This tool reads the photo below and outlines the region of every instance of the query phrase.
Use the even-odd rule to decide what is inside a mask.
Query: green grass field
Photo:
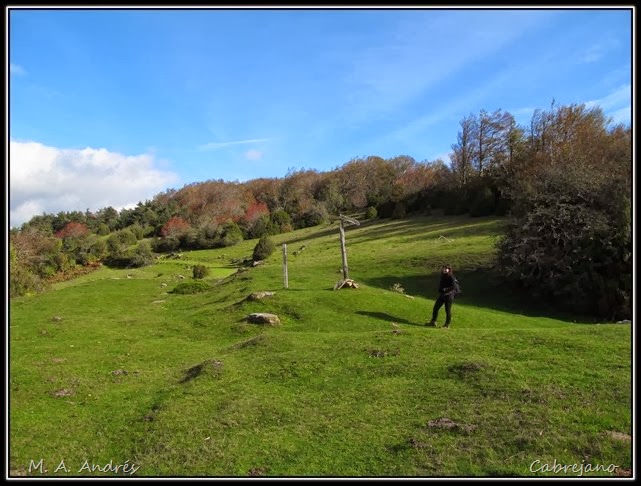
[[[604,476],[629,475],[632,467],[632,338],[630,325],[600,324],[553,312],[500,285],[488,270],[502,225],[501,219],[434,216],[401,220],[382,220],[347,229],[347,246],[350,275],[361,287],[332,290],[342,274],[337,222],[273,237],[278,249],[263,265],[237,273],[231,259],[249,257],[257,240],[218,250],[184,252],[181,260],[159,260],[154,266],[130,270],[102,269],[59,285],[43,294],[11,300],[9,330],[9,466],[12,475],[49,476],[238,476],[367,477]],[[437,293],[439,266],[450,262],[465,292],[454,302],[452,329],[425,328]],[[192,281],[192,266],[199,262],[210,268],[211,291],[181,296],[171,292],[179,283]],[[271,312],[280,316],[281,326],[265,327],[242,320],[251,312]],[[289,289],[283,289],[282,243],[288,244]],[[259,301],[244,300],[253,291],[274,290],[275,296]],[[397,283],[405,292],[390,290]]]

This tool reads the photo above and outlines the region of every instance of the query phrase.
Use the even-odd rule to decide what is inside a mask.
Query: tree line
[[[94,213],[88,210],[37,215],[10,233],[10,295],[19,295],[42,288],[47,282],[74,274],[100,262],[115,266],[139,266],[151,263],[154,253],[231,246],[241,241],[320,224],[339,212],[365,211],[368,217],[397,218],[439,210],[445,214],[496,215],[509,216],[508,230],[498,245],[497,268],[508,278],[542,299],[610,318],[624,318],[631,314],[632,194],[632,140],[630,127],[610,123],[600,107],[587,107],[583,104],[558,106],[553,102],[548,110],[535,110],[528,125],[518,125],[512,115],[502,110],[472,114],[463,118],[447,164],[442,160],[418,161],[406,154],[386,159],[376,156],[356,157],[341,166],[326,172],[309,169],[290,169],[284,178],[260,178],[241,183],[213,180],[186,185],[180,189],[169,189],[130,209],[104,208]]]

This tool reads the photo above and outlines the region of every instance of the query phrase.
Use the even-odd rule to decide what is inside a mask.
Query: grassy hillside
[[[180,260],[160,260],[153,266],[129,271],[102,269],[37,296],[10,301],[10,364],[9,383],[10,469],[14,475],[40,475],[39,460],[45,476],[123,476],[123,470],[102,472],[91,466],[127,465],[124,475],[159,476],[577,476],[581,466],[584,476],[625,474],[631,467],[631,328],[626,325],[588,323],[571,316],[556,315],[503,288],[487,273],[502,223],[494,218],[433,217],[369,223],[347,229],[347,242],[350,276],[360,284],[359,289],[332,290],[342,274],[337,224],[310,228],[274,237],[278,250],[261,266],[237,273],[230,261],[251,255],[256,239],[227,249],[185,252]],[[443,262],[452,264],[465,292],[454,303],[452,329],[424,328],[437,294],[438,271]],[[211,291],[182,296],[171,292],[179,283],[191,281],[191,266],[197,262],[209,266]],[[265,327],[242,320],[251,312],[271,312],[280,315],[281,326]],[[281,243],[288,243],[289,289],[283,289]],[[252,291],[275,290],[275,296],[259,301],[244,300]],[[616,471],[584,472],[587,464]],[[549,471],[556,465],[570,465],[565,471]],[[405,292],[390,290],[397,283]]]

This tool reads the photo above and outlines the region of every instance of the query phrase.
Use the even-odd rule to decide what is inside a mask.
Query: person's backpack
[[[458,281],[456,277],[453,278],[454,282],[453,295],[454,296],[461,294],[462,292],[459,281]]]

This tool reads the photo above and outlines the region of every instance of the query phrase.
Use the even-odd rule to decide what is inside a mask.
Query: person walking
[[[452,267],[449,265],[445,265],[441,268],[441,272],[438,290],[440,295],[434,304],[431,321],[427,322],[424,326],[432,327],[436,327],[436,323],[439,311],[442,306],[445,305],[446,319],[443,328],[449,328],[451,323],[451,308],[453,300],[459,289],[458,282],[452,271]]]

